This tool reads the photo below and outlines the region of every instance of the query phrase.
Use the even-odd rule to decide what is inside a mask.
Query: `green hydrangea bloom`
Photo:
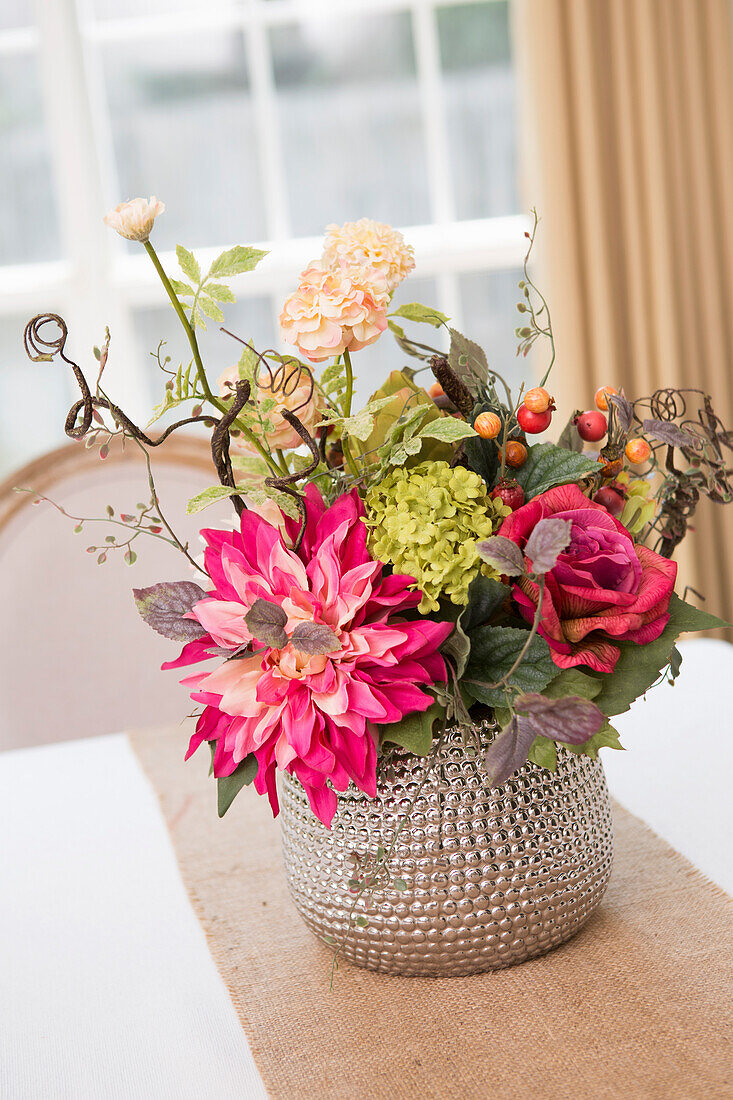
[[[445,461],[423,463],[410,469],[395,468],[367,492],[366,501],[370,551],[381,561],[391,563],[397,572],[414,576],[423,594],[419,609],[422,613],[437,610],[440,595],[459,605],[466,605],[469,584],[481,569],[488,575],[497,576],[497,572],[480,560],[476,543],[490,536],[511,511],[501,500],[490,500],[481,476],[462,467],[451,468]]]

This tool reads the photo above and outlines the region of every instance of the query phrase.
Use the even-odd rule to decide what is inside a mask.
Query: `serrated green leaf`
[[[220,308],[211,300],[204,295],[206,294],[201,294],[198,300],[199,307],[205,315],[213,320],[220,322],[224,320],[224,314]]]
[[[593,759],[597,758],[600,748],[607,747],[623,751],[617,730],[606,720],[603,726],[587,741],[579,745],[564,744],[568,750],[577,754],[587,755]]]
[[[226,814],[236,796],[244,786],[252,783],[257,774],[258,764],[254,754],[249,754],[237,767],[231,775],[217,779],[217,811],[220,819]],[[210,743],[212,755],[212,762],[215,748],[215,743]]]
[[[194,289],[187,284],[179,280],[171,278],[169,281],[174,291],[178,297],[192,297],[195,293]]]
[[[341,427],[342,433],[349,436],[357,439],[363,442],[367,440],[373,429],[374,425],[374,416],[365,410],[361,410],[360,412],[341,421]]]
[[[176,253],[179,265],[183,273],[197,285],[201,283],[201,274],[200,267],[193,254],[186,249],[181,245],[176,245]]]
[[[433,739],[433,728],[436,721],[445,712],[436,702],[423,713],[416,712],[408,715],[399,722],[380,727],[381,741],[395,744],[418,756],[426,756],[430,753]]]
[[[542,694],[549,698],[560,698],[568,696],[577,696],[593,701],[601,691],[602,685],[598,679],[576,668],[563,669],[543,690]]]
[[[397,316],[418,323],[426,323],[436,328],[448,322],[449,317],[441,312],[431,307],[416,302],[405,304],[401,306],[389,316]],[[404,332],[400,329],[400,334],[404,337]]]
[[[191,319],[194,328],[200,328],[205,331],[207,327],[201,311],[198,307],[193,311]]]
[[[527,640],[528,632],[519,628],[490,626],[483,626],[471,633],[471,654],[462,684],[475,700],[490,706],[502,706],[506,701],[506,692],[503,687],[497,688],[490,686],[508,673]],[[541,692],[557,673],[557,667],[552,660],[547,642],[538,635],[534,636],[521,663],[512,674],[508,682],[511,688],[525,692]]]
[[[233,303],[237,300],[230,288],[224,284],[210,283],[207,282],[205,286],[205,293],[211,298],[216,301],[220,301],[228,303]]]
[[[244,493],[245,490],[238,488],[230,488],[225,486],[217,485],[209,488],[197,494],[188,501],[186,509],[187,514],[195,514],[214,503],[231,496]]]
[[[394,466],[402,466],[407,462],[408,458],[419,453],[422,446],[421,439],[418,437],[412,439],[406,440],[389,451],[388,458],[388,464]]]
[[[252,247],[242,246],[236,246],[231,249],[225,251],[214,260],[208,273],[210,277],[228,277],[253,270],[257,265],[268,253]]]
[[[423,438],[429,438],[448,443],[452,443],[476,436],[476,432],[470,424],[452,417],[444,417],[426,425],[420,429],[419,435]]]
[[[388,327],[391,332],[400,340],[405,340],[405,334],[404,329],[395,322],[390,319],[388,322]]]
[[[527,459],[522,467],[514,471],[514,475],[524,490],[528,500],[555,486],[576,481],[598,471],[598,464],[595,457],[577,453],[548,442],[528,447]]]

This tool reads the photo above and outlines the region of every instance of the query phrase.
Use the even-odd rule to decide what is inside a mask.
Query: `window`
[[[369,216],[400,226],[417,249],[418,272],[401,288],[401,300],[429,300],[450,315],[457,326],[484,344],[496,368],[513,374],[515,286],[525,244],[516,183],[515,82],[510,49],[508,4],[502,0],[231,0],[59,0],[33,6],[29,0],[4,0],[0,17],[0,333],[0,463],[6,470],[61,440],[65,408],[74,395],[73,381],[58,364],[31,366],[22,350],[22,327],[30,314],[53,309],[68,318],[70,354],[89,368],[91,350],[109,324],[113,340],[106,384],[134,415],[143,417],[161,389],[150,353],[164,337],[170,354],[186,355],[182,338],[145,254],[104,228],[100,216],[118,200],[155,192],[168,206],[155,228],[155,244],[172,274],[176,242],[207,255],[234,243],[252,243],[274,250],[256,271],[237,280],[238,303],[227,312],[228,327],[266,347],[276,345],[278,308],[305,263],[319,252],[325,224]],[[403,354],[387,336],[358,356],[363,399],[388,370],[403,364]],[[202,338],[211,371],[225,368],[238,353],[213,324]],[[44,411],[33,435],[13,426],[19,401]]]

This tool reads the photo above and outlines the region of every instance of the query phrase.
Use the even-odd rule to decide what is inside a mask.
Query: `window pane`
[[[47,137],[43,120],[37,65],[34,56],[0,58],[0,265],[57,259],[60,254],[60,248]]]
[[[437,13],[456,206],[459,217],[467,219],[513,214],[519,211],[516,171],[515,84],[510,51],[508,5],[505,1],[446,6]]]
[[[234,33],[196,35],[106,46],[102,57],[107,87],[120,193],[119,200],[154,194],[168,205],[164,216],[156,223],[155,246],[165,249],[182,242],[188,247],[265,239],[266,233],[252,110],[242,34]]]
[[[32,0],[2,0],[0,7],[0,30],[14,28],[31,26],[34,22],[32,7]]]
[[[0,317],[0,476],[6,476],[21,465],[60,444],[66,440],[63,429],[66,412],[71,403],[68,397],[66,373],[60,364],[32,364],[26,356],[23,345],[23,335],[27,317],[23,316]],[[32,410],[32,427],[30,430],[26,419],[29,410]]]
[[[368,216],[398,225],[424,223],[430,220],[426,163],[410,21],[408,14],[382,14],[378,17],[342,19],[306,19],[297,25],[276,27],[270,32],[289,191],[293,234],[297,236],[321,234],[326,224]]]
[[[137,309],[134,314],[134,324],[139,362],[145,363],[152,402],[157,404],[162,398],[165,380],[150,353],[155,351],[161,339],[167,342],[160,356],[170,355],[172,362],[167,366],[174,371],[181,362],[188,363],[191,357],[188,342],[172,309],[165,306]],[[224,326],[238,336],[254,344],[259,351],[276,346],[275,324],[270,299],[265,297],[243,299],[224,308],[225,317]],[[240,357],[241,345],[220,331],[220,323],[207,320],[207,331],[197,330],[197,338],[208,377],[213,385],[220,374]]]
[[[515,391],[521,381],[525,381],[528,386],[534,385],[538,361],[532,357],[526,359],[516,356],[517,339],[513,333],[519,319],[515,306],[521,295],[516,285],[523,275],[520,268],[489,272],[467,273],[459,277],[459,288],[464,316],[464,332],[485,350],[490,366],[500,373]]]

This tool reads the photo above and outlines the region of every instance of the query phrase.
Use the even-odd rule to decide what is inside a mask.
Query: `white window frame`
[[[286,190],[286,166],[282,153],[268,27],[310,17],[334,17],[334,1],[340,16],[400,11],[411,14],[426,150],[432,224],[401,227],[415,250],[419,276],[436,278],[439,308],[462,325],[459,276],[467,272],[485,272],[521,266],[529,219],[522,215],[466,221],[456,219],[435,8],[484,0],[246,0],[244,4],[210,2],[200,10],[94,22],[89,9],[92,0],[35,0],[36,26],[0,32],[0,56],[37,53],[54,177],[64,260],[0,268],[0,315],[30,314],[46,306],[65,314],[77,348],[87,348],[100,340],[102,325],[108,324],[115,337],[114,387],[121,402],[140,409],[149,399],[145,359],[136,353],[132,314],[135,307],[165,304],[165,295],[146,256],[127,254],[122,243],[101,223],[101,214],[121,198],[115,178],[114,159],[98,44],[234,28],[244,31],[269,240],[251,243],[271,252],[255,271],[233,281],[237,298],[269,295],[274,313],[305,264],[322,249],[320,239],[291,237]],[[203,264],[234,242],[197,250]],[[161,253],[161,261],[172,274],[177,266],[174,253]]]

